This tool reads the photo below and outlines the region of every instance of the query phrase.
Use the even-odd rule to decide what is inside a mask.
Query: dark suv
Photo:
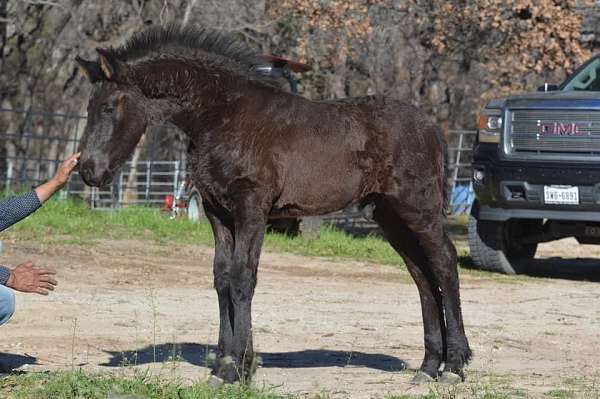
[[[535,254],[538,243],[574,236],[582,244],[600,244],[600,55],[589,60],[560,86],[544,85],[536,92],[490,101],[480,118],[478,135],[473,154],[473,183],[476,195],[469,222],[469,243],[473,261],[477,266],[491,270],[510,274],[525,271]]]

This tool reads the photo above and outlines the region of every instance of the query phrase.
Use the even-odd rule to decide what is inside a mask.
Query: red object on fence
[[[309,65],[296,61],[286,59],[278,56],[269,55],[263,54],[265,55],[259,55],[258,58],[265,62],[272,64],[275,68],[282,68],[287,66],[291,71],[296,72],[300,72],[300,73],[309,71],[313,68]]]
[[[162,208],[161,211],[166,212],[171,212],[173,207],[174,200],[174,196],[173,194],[169,194],[165,196],[164,203]]]

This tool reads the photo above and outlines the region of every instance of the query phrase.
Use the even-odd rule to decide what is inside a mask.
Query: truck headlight
[[[480,142],[487,143],[499,143],[501,135],[503,119],[501,115],[495,114],[489,114],[485,114],[480,116],[479,121],[479,125],[478,138]]]

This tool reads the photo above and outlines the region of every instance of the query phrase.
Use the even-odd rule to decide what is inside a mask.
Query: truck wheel
[[[199,193],[196,189],[193,189],[188,197],[187,206],[187,214],[188,220],[195,222],[205,218],[201,197]]]
[[[473,262],[477,267],[487,270],[507,274],[515,274],[525,272],[534,256],[537,248],[537,243],[531,244],[520,244],[520,238],[540,228],[542,224],[542,220],[509,220],[505,222],[478,220],[472,213],[469,218],[468,233],[468,241]]]

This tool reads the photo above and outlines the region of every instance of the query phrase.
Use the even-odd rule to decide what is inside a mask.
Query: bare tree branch
[[[60,8],[69,13],[72,15],[74,13],[70,9],[62,4],[57,3],[55,2],[44,0],[19,0],[21,1],[28,4],[35,5],[47,5],[52,7],[56,7]]]
[[[183,19],[181,24],[182,28],[186,26],[188,24],[190,16],[191,13],[193,8],[197,2],[197,0],[188,0],[186,8]]]
[[[168,20],[169,9],[168,0],[164,0],[163,3],[159,16],[159,20],[161,25],[165,25],[165,24]]]

